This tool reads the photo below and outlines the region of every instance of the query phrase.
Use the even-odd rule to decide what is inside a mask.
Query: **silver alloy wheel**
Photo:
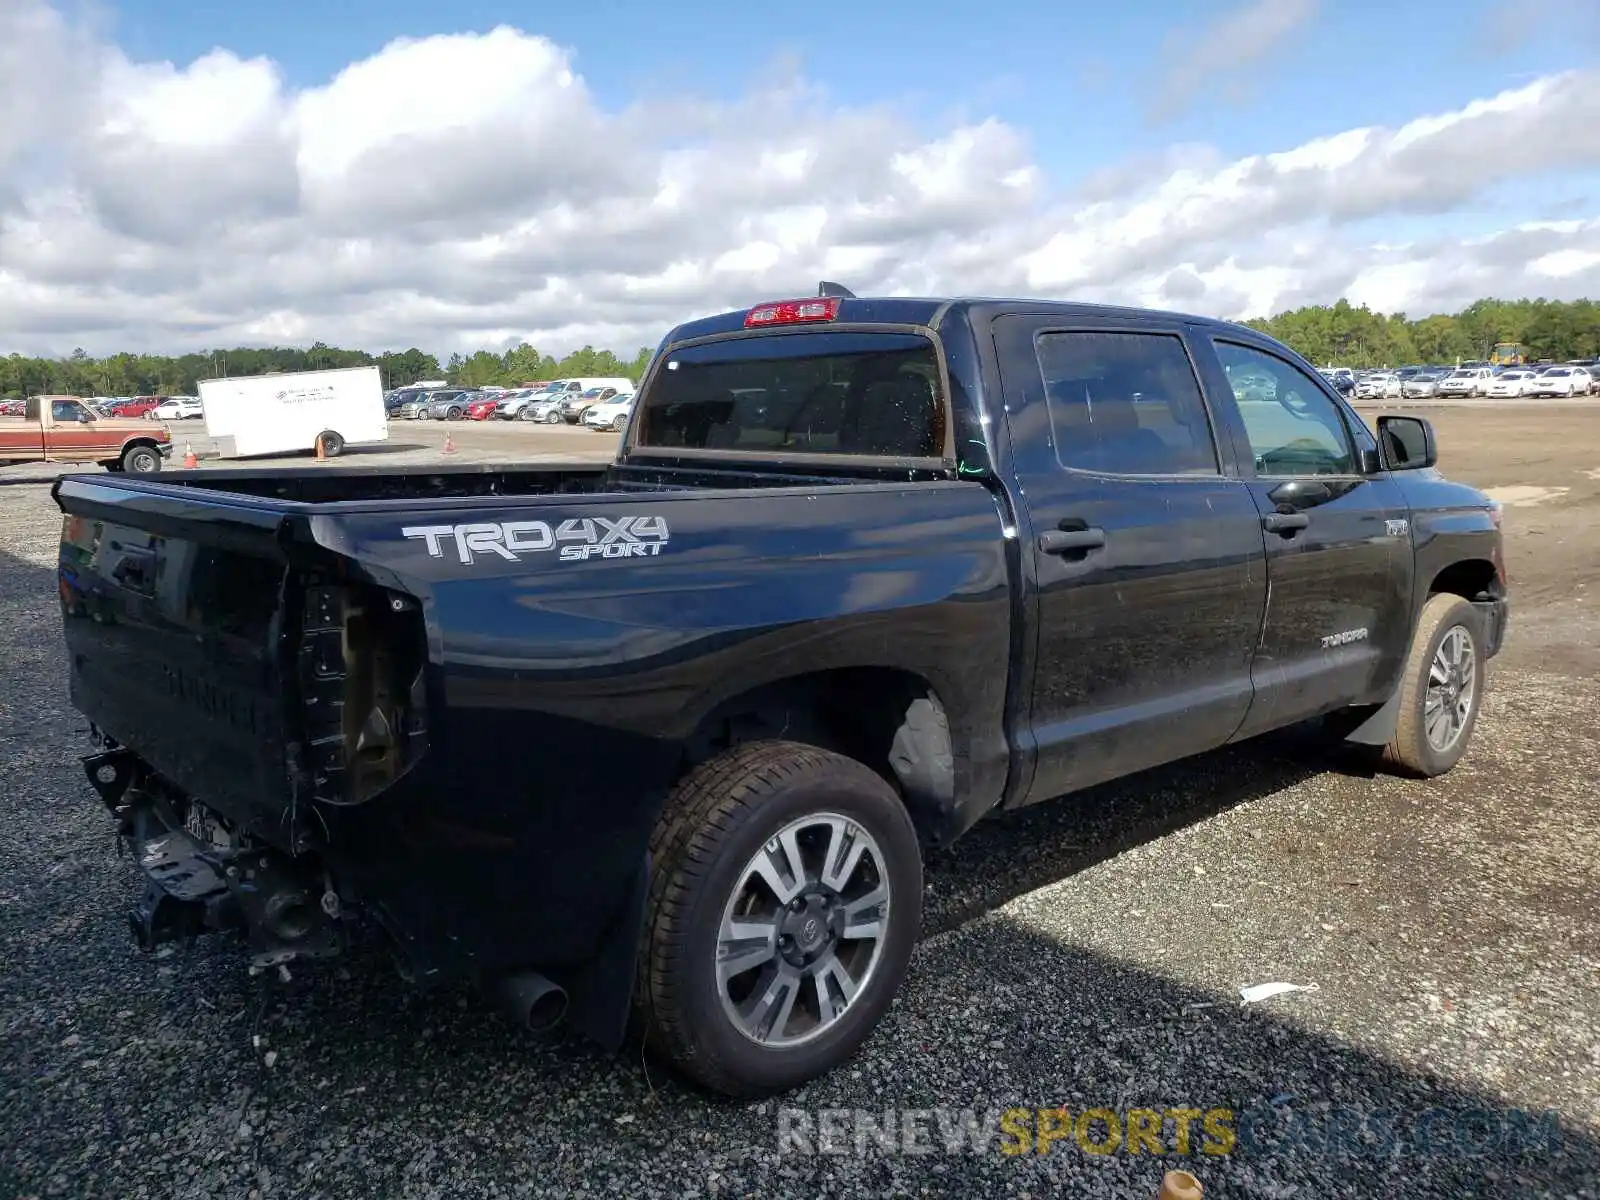
[[[1424,704],[1424,729],[1429,744],[1435,751],[1443,753],[1451,749],[1462,735],[1471,714],[1476,672],[1476,657],[1473,639],[1465,626],[1456,625],[1445,634],[1431,662]]]
[[[718,990],[726,1016],[744,1036],[764,1047],[789,1048],[809,1041],[831,1028],[869,983],[880,959],[890,916],[890,888],[882,852],[874,838],[855,821],[835,813],[819,813],[793,820],[775,835],[746,864],[725,907],[718,933],[715,968]]]

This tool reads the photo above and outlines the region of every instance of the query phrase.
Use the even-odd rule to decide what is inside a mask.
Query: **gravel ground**
[[[1600,814],[1592,800],[1599,754],[1590,675],[1592,612],[1559,595],[1517,618],[1540,632],[1496,661],[1473,752],[1451,776],[1422,784],[1372,774],[1363,761],[1286,734],[983,826],[930,868],[928,929],[902,996],[856,1062],[781,1102],[740,1106],[697,1096],[630,1053],[613,1059],[572,1038],[519,1036],[470,992],[411,995],[375,946],[287,981],[247,975],[237,949],[213,942],[147,957],[132,949],[122,917],[135,882],[76,763],[83,722],[66,704],[52,575],[58,519],[42,485],[0,491],[0,619],[7,669],[0,687],[0,785],[14,798],[0,844],[0,1197],[916,1196],[1153,1196],[1163,1170],[1183,1165],[1215,1196],[1600,1197],[1600,939],[1592,923],[1600,890]],[[1198,1120],[1189,1153],[1137,1153],[1093,1154],[1066,1138],[1045,1154],[947,1153],[933,1115],[935,1154],[893,1152],[845,1127],[843,1155],[780,1144],[779,1125],[813,1129],[841,1108],[885,1115],[885,1108],[985,1113],[1011,1108],[1232,1110],[1233,1153],[1203,1154]],[[1317,987],[1241,1008],[1237,988],[1275,979]],[[1537,593],[1548,559],[1514,557]],[[1518,1112],[1558,1121],[1515,1134]]]

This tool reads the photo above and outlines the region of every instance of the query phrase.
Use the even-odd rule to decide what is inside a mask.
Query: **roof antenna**
[[[840,284],[823,280],[819,284],[818,293],[819,297],[857,298],[851,291]]]

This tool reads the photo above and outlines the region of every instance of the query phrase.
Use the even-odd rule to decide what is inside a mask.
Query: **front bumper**
[[[174,444],[170,441],[158,445],[158,451],[163,458],[171,458],[174,452]]]

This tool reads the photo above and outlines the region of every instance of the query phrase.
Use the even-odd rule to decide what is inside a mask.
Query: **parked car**
[[[402,398],[397,408],[391,410],[390,416],[402,419],[424,419],[430,403],[431,391],[416,391],[408,394]]]
[[[612,466],[482,470],[470,464],[340,474],[263,470],[185,475],[181,486],[68,475],[52,495],[105,542],[145,546],[157,601],[60,543],[76,582],[61,600],[70,699],[100,737],[83,766],[148,889],[128,928],[143,946],[223,929],[244,935],[256,966],[338,954],[355,919],[389,936],[410,980],[479,980],[525,1028],[563,1019],[611,1047],[629,1030],[705,1088],[741,1097],[798,1087],[850,1058],[886,1014],[905,978],[922,923],[924,847],[946,847],[981,819],[1319,717],[1328,736],[1377,745],[1406,773],[1441,776],[1466,754],[1509,611],[1498,506],[1484,493],[1441,477],[1433,427],[1418,416],[1380,415],[1374,433],[1301,356],[1246,326],[1082,304],[838,296],[768,303],[679,325],[661,343]],[[79,590],[108,607],[105,622],[74,615]],[[1226,381],[1245,375],[1269,380],[1244,400]]]
[[[1349,368],[1323,368],[1318,371],[1344,396],[1348,397],[1354,392],[1356,385],[1355,373]]]
[[[516,420],[548,424],[561,424],[565,422],[564,408],[567,398],[566,393],[558,390],[546,390],[533,394],[514,414]]]
[[[587,428],[603,431],[621,432],[625,427],[631,414],[634,398],[634,393],[620,393],[609,399],[592,405],[584,412],[582,423]]]
[[[401,416],[422,420],[436,419],[441,405],[446,405],[467,394],[465,389],[451,388],[431,390],[414,401],[408,401],[401,411]]]
[[[619,388],[608,386],[587,389],[579,393],[568,393],[562,407],[562,415],[568,423],[580,423],[585,412],[593,405],[606,401],[619,394]]]
[[[513,420],[521,418],[524,411],[529,404],[560,398],[560,393],[544,385],[535,385],[514,390],[502,396],[497,415],[502,419]]]
[[[477,421],[483,421],[495,415],[501,402],[499,394],[492,395],[483,395],[467,404],[465,415],[466,419]]]
[[[1537,372],[1522,368],[1510,368],[1502,372],[1490,381],[1485,391],[1486,396],[1497,398],[1514,398],[1530,395],[1533,383],[1537,377]]]
[[[518,388],[506,391],[498,396],[494,416],[503,419],[514,419],[515,411],[521,407],[533,390],[528,388]]]
[[[1536,397],[1566,397],[1589,394],[1593,387],[1593,378],[1586,367],[1559,365],[1546,368],[1538,374],[1532,382],[1527,394]]]
[[[1406,399],[1429,398],[1434,397],[1437,393],[1438,386],[1448,373],[1444,370],[1430,369],[1421,369],[1402,382],[1401,395]]]
[[[115,407],[116,414],[120,417],[133,418],[144,417],[162,403],[167,398],[158,396],[140,396],[118,401]]]
[[[1401,393],[1401,378],[1396,372],[1377,372],[1366,375],[1358,384],[1356,394],[1361,399],[1381,399],[1398,398]]]
[[[1489,366],[1459,367],[1438,382],[1436,391],[1439,396],[1464,397],[1482,396],[1495,375],[1495,370]]]
[[[478,393],[464,389],[437,392],[430,395],[426,409],[418,413],[419,419],[442,420],[460,420],[465,416],[468,405],[478,397]]]
[[[146,418],[160,421],[175,420],[201,419],[204,415],[202,403],[198,397],[181,396],[167,398],[145,414]]]

